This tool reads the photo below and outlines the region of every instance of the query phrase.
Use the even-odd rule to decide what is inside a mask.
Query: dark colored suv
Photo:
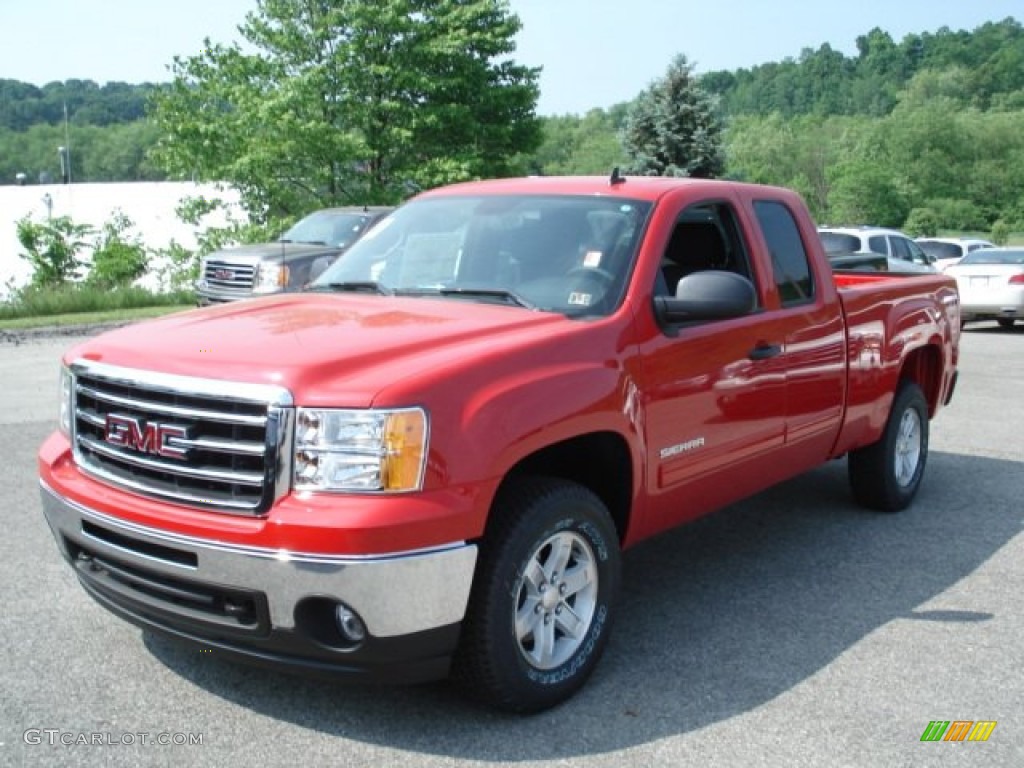
[[[196,291],[199,305],[208,305],[275,293],[300,290],[321,273],[342,253],[393,209],[389,207],[348,207],[324,209],[313,213],[295,223],[277,242],[245,245],[213,252],[202,259]]]

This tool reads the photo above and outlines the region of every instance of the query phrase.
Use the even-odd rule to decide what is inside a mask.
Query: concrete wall
[[[188,248],[195,247],[195,229],[177,219],[175,210],[181,200],[190,197],[216,197],[230,203],[230,216],[244,221],[244,214],[237,205],[238,195],[233,189],[222,190],[211,184],[195,184],[187,182],[139,182],[135,183],[89,183],[62,185],[0,186],[0,300],[6,295],[8,284],[18,288],[29,280],[31,272],[28,262],[18,256],[22,250],[16,236],[16,222],[27,214],[37,221],[46,220],[49,199],[52,217],[68,215],[75,223],[91,225],[97,229],[119,209],[133,221],[143,243],[150,249],[165,248],[173,240]],[[227,215],[215,214],[204,219],[203,226],[225,226]],[[156,272],[161,265],[154,263],[143,283],[152,288],[157,287]]]

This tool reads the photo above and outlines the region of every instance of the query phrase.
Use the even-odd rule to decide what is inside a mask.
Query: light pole
[[[64,146],[59,146],[58,149],[61,171],[62,183],[69,184],[71,179],[70,156],[68,147]]]

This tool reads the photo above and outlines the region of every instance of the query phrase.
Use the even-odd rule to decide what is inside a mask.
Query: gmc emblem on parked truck
[[[187,440],[189,436],[187,427],[153,422],[147,422],[141,419],[110,413],[106,415],[104,440],[110,444],[144,453],[181,460],[186,459],[188,449],[172,443],[172,439],[178,438]]]

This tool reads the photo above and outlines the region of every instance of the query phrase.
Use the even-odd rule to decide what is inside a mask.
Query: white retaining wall
[[[16,236],[16,222],[27,214],[37,221],[46,220],[48,198],[51,202],[51,216],[67,215],[76,223],[90,225],[98,229],[119,209],[135,223],[132,232],[139,234],[143,243],[150,249],[165,248],[173,239],[187,248],[195,248],[195,229],[177,219],[174,211],[182,199],[199,196],[220,198],[230,204],[230,212],[212,214],[202,221],[204,226],[225,226],[228,216],[245,221],[245,215],[238,206],[238,192],[211,184],[195,184],[188,182],[138,182],[134,183],[83,183],[19,186],[0,186],[0,301],[5,297],[9,283],[19,287],[27,283],[32,274],[29,263],[18,256],[22,250]],[[150,288],[157,287],[157,273],[162,264],[150,264],[150,273],[142,282]]]

